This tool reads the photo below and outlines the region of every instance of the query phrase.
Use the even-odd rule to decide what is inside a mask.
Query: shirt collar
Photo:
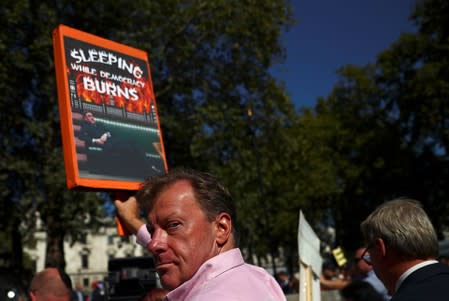
[[[439,262],[436,260],[427,260],[415,265],[407,270],[401,275],[396,283],[395,288],[395,293],[399,288],[400,286],[404,281],[407,277],[415,271],[425,266]]]
[[[240,249],[234,248],[211,258],[203,263],[191,279],[183,283],[178,287],[168,293],[167,300],[184,300],[187,295],[194,289],[198,286],[202,286],[209,280],[218,276],[224,272],[236,266],[244,264],[244,260],[242,255]]]

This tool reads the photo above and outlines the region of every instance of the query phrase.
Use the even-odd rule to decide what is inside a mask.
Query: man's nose
[[[151,241],[148,245],[148,250],[153,253],[156,254],[166,250],[167,246],[167,234],[165,230],[158,228],[160,229],[156,229],[152,234],[152,238]]]

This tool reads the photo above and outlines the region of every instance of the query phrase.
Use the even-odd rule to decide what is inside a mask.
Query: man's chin
[[[179,286],[179,284],[176,284],[170,281],[163,281],[161,278],[161,283],[163,288],[169,290],[169,291],[173,290]]]
[[[179,280],[175,279],[173,279],[174,277],[167,271],[166,271],[162,273],[158,272],[160,280],[162,285],[165,289],[172,290],[176,288],[181,284]]]

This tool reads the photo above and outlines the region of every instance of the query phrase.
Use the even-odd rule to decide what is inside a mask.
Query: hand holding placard
[[[140,209],[137,200],[134,196],[130,196],[128,192],[116,192],[114,196],[114,202],[116,209],[116,219],[117,231],[120,236],[127,236],[132,234],[136,234],[139,229],[144,223],[140,218]]]

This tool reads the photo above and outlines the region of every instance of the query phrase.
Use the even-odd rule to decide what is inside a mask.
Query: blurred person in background
[[[371,265],[364,261],[362,257],[366,253],[366,248],[362,247],[355,250],[353,263],[350,269],[349,274],[344,277],[336,277],[329,279],[329,277],[325,277],[326,273],[326,269],[323,268],[323,274],[320,280],[321,287],[326,290],[340,290],[344,288],[350,284],[354,281],[364,281],[370,284],[382,297],[384,301],[390,300],[387,290],[381,281],[376,276]]]
[[[372,265],[376,274],[392,296],[391,301],[420,301],[424,300],[441,301],[449,300],[448,286],[449,282],[449,266],[438,262],[439,246],[435,230],[429,218],[419,202],[415,200],[401,198],[383,203],[372,212],[361,224],[361,231],[367,244],[367,251],[362,258]]]
[[[292,290],[290,286],[290,280],[288,274],[284,271],[279,271],[276,275],[276,277],[275,277],[279,284],[284,294],[288,294],[292,293]]]
[[[371,284],[365,281],[359,280],[354,280],[345,287],[341,289],[340,294],[344,301],[383,301],[384,299],[380,293],[375,290]]]
[[[105,289],[104,284],[102,281],[95,281],[93,282],[92,283],[92,287],[93,291],[91,292],[90,301],[105,301],[106,299]]]
[[[60,269],[56,268],[46,268],[40,272],[35,275],[32,280],[30,285],[29,294],[32,301],[70,301],[72,298],[72,285],[71,281],[69,277],[65,272]]]
[[[77,282],[73,291],[73,297],[74,301],[85,301],[87,299],[85,293],[83,291],[82,286],[78,283]]]

